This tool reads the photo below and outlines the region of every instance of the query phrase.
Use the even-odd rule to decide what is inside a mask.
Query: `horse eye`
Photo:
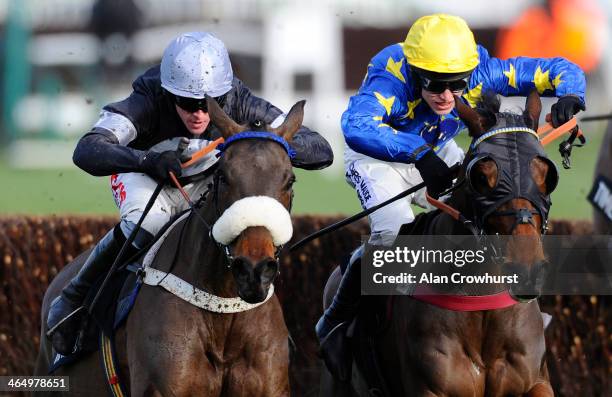
[[[488,180],[486,175],[479,171],[474,171],[473,174],[472,178],[473,184],[473,188],[479,193],[485,195],[488,193]]]
[[[218,183],[223,185],[227,185],[228,183],[226,176],[222,173],[219,173],[217,177]]]
[[[493,184],[496,185],[497,183],[497,166],[495,162],[485,160],[481,160],[478,165],[472,170],[471,174],[472,186],[475,191],[480,194],[486,196],[492,193],[495,187],[496,186],[490,186],[489,180],[489,176],[494,176],[495,180]]]
[[[285,189],[288,190],[292,189],[293,184],[297,181],[296,180],[295,176],[292,176],[288,181],[286,185]]]

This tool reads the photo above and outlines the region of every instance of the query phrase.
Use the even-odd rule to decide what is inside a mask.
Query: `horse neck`
[[[178,249],[178,253],[174,263],[173,273],[197,287],[219,296],[226,297],[236,296],[236,289],[231,271],[227,266],[227,260],[224,254],[217,244],[211,237],[208,229],[197,215],[191,214],[186,221],[185,228],[182,234]],[[212,227],[217,217],[213,206],[209,205],[199,212],[204,220]]]

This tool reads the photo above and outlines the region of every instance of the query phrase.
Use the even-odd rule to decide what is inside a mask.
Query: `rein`
[[[570,169],[571,167],[570,159],[572,148],[584,146],[586,142],[584,135],[578,125],[575,117],[569,120],[569,121],[555,129],[550,123],[550,114],[546,116],[547,123],[543,126],[539,128],[537,132],[543,146],[545,146],[565,133],[570,133],[570,137],[559,144],[559,151],[562,157],[562,164],[565,169]],[[575,138],[579,138],[580,144],[574,144]]]
[[[254,304],[247,303],[239,297],[229,298],[219,297],[198,288],[176,276],[171,271],[166,272],[150,267],[155,256],[171,229],[169,227],[160,238],[150,248],[146,254],[142,266],[134,270],[144,284],[160,287],[195,306],[205,310],[217,313],[237,313],[252,309],[265,303],[274,295],[274,286],[270,285],[266,298],[261,302]],[[201,158],[216,148],[220,151],[220,157],[230,144],[242,139],[265,139],[275,141],[283,146],[291,159],[295,152],[283,138],[267,132],[248,132],[235,134],[226,141],[222,138],[216,140],[198,152],[186,163],[181,164],[183,168],[193,163],[194,157]],[[197,205],[193,202],[174,173],[170,172],[169,177],[189,206],[190,211],[184,214],[179,220],[187,218],[189,212],[195,213],[197,218],[208,230],[209,237],[219,248],[223,254],[228,264],[227,268],[231,270],[231,265],[234,258],[227,243],[220,242],[214,235],[214,225],[210,225],[203,217],[197,208],[206,195],[201,198]],[[218,176],[208,191],[213,190],[215,210],[219,216],[218,197]],[[283,246],[275,244],[275,261],[279,261],[280,252]],[[275,199],[267,197],[271,202]],[[276,202],[277,205],[282,206],[280,203]]]

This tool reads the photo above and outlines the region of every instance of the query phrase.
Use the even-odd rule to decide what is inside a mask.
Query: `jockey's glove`
[[[177,177],[181,175],[182,171],[181,164],[181,154],[176,151],[170,150],[162,152],[157,152],[150,150],[145,153],[140,162],[140,170],[159,182],[166,182],[169,178],[169,172],[172,171]]]
[[[573,95],[567,95],[560,97],[556,103],[552,105],[551,110],[552,124],[554,128],[558,127],[569,121],[573,116],[581,110],[585,111],[585,106],[582,102],[577,96]]]
[[[427,191],[430,196],[436,199],[440,196],[440,194],[451,187],[454,178],[452,172],[444,161],[432,150],[428,150],[420,159],[414,163],[426,185]]]

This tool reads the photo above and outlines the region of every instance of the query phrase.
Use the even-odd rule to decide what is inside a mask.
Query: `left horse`
[[[218,127],[225,140],[212,185],[203,206],[182,217],[168,233],[150,266],[169,274],[163,278],[177,278],[186,281],[188,294],[194,295],[190,302],[146,282],[147,276],[125,325],[117,330],[115,338],[120,378],[128,394],[136,396],[289,396],[289,358],[288,335],[280,304],[273,292],[273,282],[279,271],[278,255],[282,244],[290,239],[292,232],[290,212],[293,195],[292,185],[295,180],[290,159],[293,152],[289,144],[302,123],[304,101],[296,103],[280,126],[272,128],[257,121],[250,124],[239,125],[228,117],[214,100],[208,99],[208,107],[212,123]],[[108,384],[96,353],[92,353],[75,363],[59,368],[53,375],[69,375],[71,395],[108,395]],[[44,324],[50,303],[80,267],[87,256],[85,252],[67,267],[53,280],[44,297],[42,311],[41,341],[36,374],[46,375],[52,359],[52,348],[44,333]],[[218,311],[209,304],[207,310],[197,307],[196,289],[201,294],[210,293]]]

